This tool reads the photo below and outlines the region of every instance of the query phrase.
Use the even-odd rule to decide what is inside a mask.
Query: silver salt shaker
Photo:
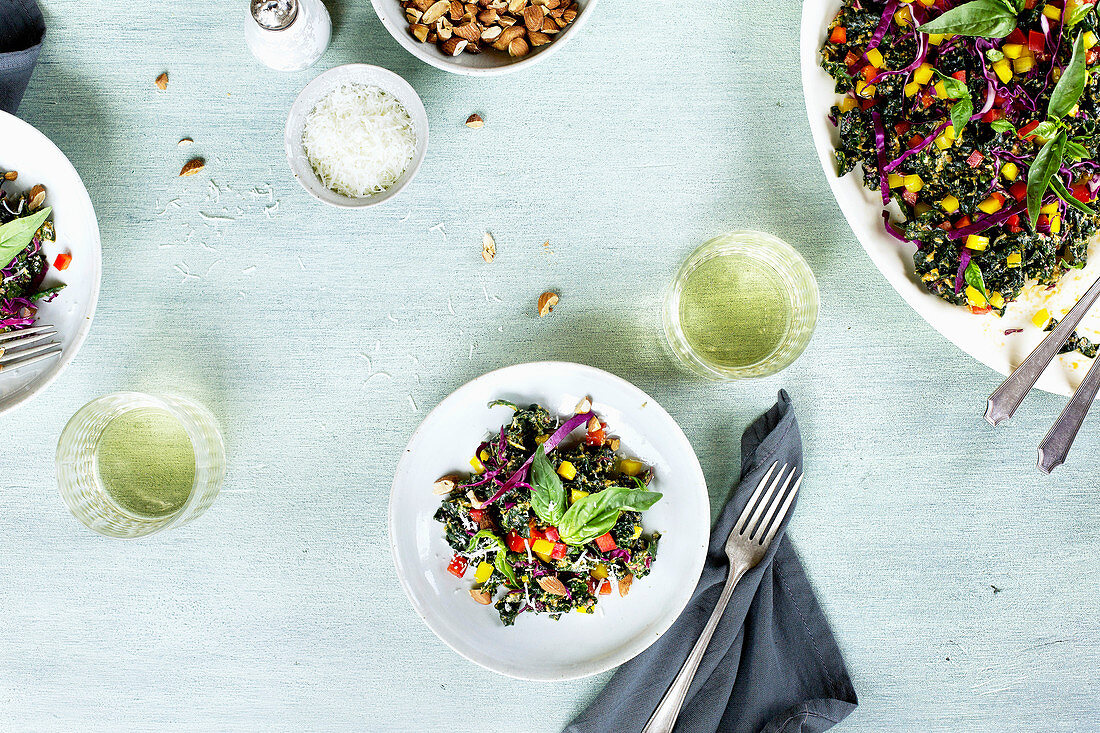
[[[304,69],[315,63],[328,47],[331,37],[331,21],[327,10],[321,0],[250,0],[250,13],[245,22],[245,39],[253,55],[260,61],[271,68],[282,71],[295,71]]]

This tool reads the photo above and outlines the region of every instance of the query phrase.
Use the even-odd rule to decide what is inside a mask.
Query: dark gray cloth
[[[0,109],[13,114],[17,111],[39,55],[45,31],[45,22],[36,0],[0,0]]]
[[[677,733],[807,733],[827,730],[854,710],[858,701],[840,652],[790,541],[785,537],[785,524],[764,560],[741,579],[700,666],[676,726]],[[746,429],[742,439],[741,479],[715,524],[702,577],[687,607],[672,627],[645,652],[621,666],[592,704],[566,728],[565,733],[632,733],[641,730],[681,666],[706,623],[720,595],[729,567],[723,550],[726,539],[755,487],[772,463],[802,465],[802,445],[788,393],[781,391],[776,405]],[[818,477],[806,486],[819,487],[827,483]]]

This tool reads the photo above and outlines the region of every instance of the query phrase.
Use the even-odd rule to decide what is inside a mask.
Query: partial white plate
[[[859,169],[841,178],[837,177],[832,154],[839,134],[826,117],[838,98],[833,80],[819,65],[819,51],[825,40],[827,26],[841,7],[841,0],[804,0],[800,38],[802,76],[807,112],[815,146],[828,182],[841,209],[858,239],[875,265],[905,301],[933,327],[963,351],[1005,376],[1032,351],[1045,334],[1030,321],[1037,311],[1046,307],[1052,316],[1060,319],[1100,273],[1100,255],[1096,241],[1090,245],[1089,266],[1065,277],[1055,290],[1031,287],[1008,308],[1004,317],[971,315],[966,308],[954,306],[927,292],[914,274],[913,246],[902,243],[886,234],[881,217],[882,204],[878,193],[861,186],[862,174]],[[1059,356],[1036,384],[1045,391],[1070,395],[1082,379],[1090,361],[1077,354]],[[1100,331],[1099,314],[1079,329],[1079,334],[1095,338]],[[1018,328],[1024,331],[1008,334],[1004,331]],[[900,220],[900,215],[895,211],[893,219]]]
[[[709,535],[710,509],[705,481],[693,449],[674,420],[652,398],[621,378],[591,367],[561,362],[541,362],[508,367],[486,374],[460,388],[436,407],[416,430],[397,467],[390,503],[390,540],[399,579],[415,609],[433,631],[456,652],[487,669],[518,679],[563,680],[597,674],[631,659],[652,644],[677,618],[694,590],[703,567]],[[486,407],[493,399],[507,399],[522,405],[537,403],[564,417],[586,396],[591,396],[595,410],[622,440],[622,452],[636,456],[656,471],[652,487],[665,497],[643,515],[645,532],[662,532],[657,557],[648,576],[635,582],[625,599],[616,593],[601,598],[594,615],[567,613],[557,622],[545,615],[521,614],[513,627],[503,626],[494,607],[476,605],[467,594],[472,580],[455,578],[445,570],[453,555],[444,539],[442,526],[432,518],[441,501],[430,488],[442,474],[468,472],[471,453],[485,436],[512,419],[510,409]]]
[[[7,113],[0,112],[0,138],[4,143],[0,156],[0,169],[18,171],[18,179],[3,186],[8,193],[29,189],[36,184],[45,185],[47,192],[45,204],[51,206],[57,241],[44,247],[50,267],[43,288],[64,283],[65,289],[50,303],[41,304],[37,319],[39,325],[55,325],[59,335],[54,339],[62,344],[63,350],[59,358],[9,372],[0,372],[0,415],[37,395],[64,371],[81,347],[89,331],[99,294],[101,274],[101,253],[99,228],[91,201],[79,175],[67,158],[47,137],[25,122]],[[73,259],[67,271],[59,272],[51,267],[55,257],[60,252],[69,252]]]

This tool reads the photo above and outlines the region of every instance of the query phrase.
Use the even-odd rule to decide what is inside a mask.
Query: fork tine
[[[735,533],[740,534],[753,508],[768,482],[768,480],[778,464],[778,462],[773,463],[764,476],[743,510],[734,528]],[[783,466],[785,471],[786,465]]]
[[[60,343],[52,342],[30,348],[13,351],[9,351],[5,354],[0,354],[0,365],[5,365],[31,356],[36,355],[54,348],[60,348]]]
[[[23,338],[30,335],[43,333],[49,331],[51,335],[55,332],[53,326],[44,325],[42,326],[36,326],[24,329],[4,333],[0,333],[0,342]]]
[[[762,537],[769,525],[776,510],[781,503],[790,484],[797,472],[797,467],[792,467],[791,472],[787,476],[781,488],[776,491],[773,498],[767,504],[765,513],[759,523],[754,522],[751,526],[752,532],[749,538],[758,538]],[[778,477],[775,482],[776,487],[779,483]],[[761,512],[766,508],[762,503]]]
[[[804,474],[802,474],[795,483],[793,487],[787,495],[782,507],[774,519],[772,524],[760,545],[766,548],[769,546],[779,528],[782,524],[792,505],[795,497],[799,490]]]
[[[48,331],[39,333],[28,335],[16,340],[11,340],[6,342],[0,343],[0,357],[7,351],[9,352],[14,349],[21,348],[56,335],[54,331]]]
[[[14,369],[31,365],[58,355],[62,353],[62,347],[58,344],[51,344],[50,346],[56,347],[54,350],[26,357],[17,354],[18,359],[10,362],[4,362],[0,361],[0,371],[4,371]]]
[[[776,475],[764,496],[758,504],[744,531],[744,536],[751,539],[760,525],[760,519],[768,505],[770,504],[777,488],[782,481],[787,468],[789,464],[784,464],[783,469]],[[795,469],[791,467],[792,475]]]

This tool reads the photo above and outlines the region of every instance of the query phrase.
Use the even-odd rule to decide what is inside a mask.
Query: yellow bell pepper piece
[[[475,473],[479,474],[483,474],[486,469],[482,461],[475,455],[470,461],[470,465],[474,468]]]
[[[1005,303],[1004,299],[1001,293],[997,292],[992,292],[989,297],[989,304],[995,308],[1000,309],[1004,307]]]
[[[1090,50],[1098,44],[1097,34],[1093,31],[1089,31],[1084,34],[1083,43],[1086,50]]]
[[[898,188],[904,186],[904,176],[899,174],[891,173],[888,176],[888,184],[890,188]]]
[[[867,51],[865,55],[869,63],[876,68],[879,69],[883,68],[884,62],[883,56],[879,50],[876,48]]]
[[[598,579],[606,579],[608,576],[608,571],[606,566],[602,563],[598,563],[591,572],[592,576]]]
[[[938,46],[942,44],[946,38],[946,36],[942,34],[928,34],[928,43],[933,46]]]
[[[1013,61],[1013,69],[1015,73],[1023,75],[1032,70],[1036,64],[1036,59],[1032,56],[1025,56]]]
[[[993,70],[1001,81],[1005,83],[1009,82],[1013,77],[1013,73],[1009,59],[1001,59],[993,64]]]
[[[1049,221],[1050,231],[1053,234],[1060,234],[1062,227],[1062,219],[1060,214],[1051,216]]]
[[[487,581],[491,575],[494,569],[492,564],[483,561],[478,564],[474,577],[474,583],[481,584]]]
[[[571,480],[575,478],[578,472],[571,462],[567,461],[563,461],[557,469],[557,473],[563,478],[567,480]]]
[[[975,251],[983,251],[988,247],[989,241],[989,237],[978,235],[968,235],[965,245],[968,248]]]
[[[579,606],[575,609],[577,613],[586,614],[591,614],[592,612],[591,607],[583,606]]]
[[[960,207],[960,203],[958,199],[952,195],[949,195],[940,201],[940,206],[948,213],[955,213]]]
[[[914,81],[905,85],[903,90],[906,97],[912,97],[916,95],[920,90],[922,86],[919,82]]]
[[[941,99],[947,99],[948,97],[945,84],[943,81],[939,81],[933,87],[937,96]]]
[[[1015,181],[1019,174],[1019,168],[1014,162],[1006,162],[1001,169],[1001,174],[1006,180]]]
[[[919,192],[923,188],[924,184],[923,179],[918,175],[913,174],[905,176],[905,188],[909,191],[913,193]]]
[[[1058,213],[1060,209],[1059,203],[1055,201],[1049,204],[1043,205],[1040,209],[1040,213],[1049,215]]]
[[[957,139],[957,135],[955,130],[952,124],[949,124],[944,130],[942,134],[945,137],[950,141],[953,142]]]
[[[935,138],[934,143],[937,148],[941,150],[945,150],[949,148],[953,145],[953,141],[951,140],[943,134],[941,134]]]
[[[644,464],[638,460],[632,459],[622,459],[619,464],[619,468],[620,472],[628,476],[636,476],[643,470]]]
[[[1023,44],[1006,43],[1000,48],[1004,55],[1010,59],[1019,59],[1024,53],[1026,48]]]
[[[876,92],[876,87],[861,79],[856,81],[855,90],[856,95],[868,99],[874,97]]]
[[[1050,319],[1050,313],[1045,307],[1034,314],[1032,322],[1037,328],[1044,328]]]
[[[1021,253],[1010,253],[1006,259],[1006,266],[1011,268],[1020,266],[1022,262],[1022,258]]]
[[[542,445],[548,440],[550,436],[546,434],[541,434],[535,437],[535,441],[537,445]]]
[[[928,83],[933,78],[934,72],[933,68],[930,63],[924,62],[913,73],[913,81],[923,85]]]
[[[979,290],[969,285],[967,285],[964,291],[969,304],[979,308],[987,305],[987,300]]]
[[[1049,4],[1047,4],[1042,11],[1043,15],[1050,19],[1050,20],[1057,21],[1061,20],[1062,14],[1062,9],[1056,6]]]
[[[900,27],[903,27],[911,25],[912,19],[910,13],[903,8],[894,13],[894,22]]]
[[[984,200],[978,204],[978,209],[987,214],[993,214],[999,211],[1003,205],[998,199],[991,197]]]
[[[570,498],[571,503],[575,503],[584,497],[589,495],[589,492],[583,491],[584,490],[572,489]]]

